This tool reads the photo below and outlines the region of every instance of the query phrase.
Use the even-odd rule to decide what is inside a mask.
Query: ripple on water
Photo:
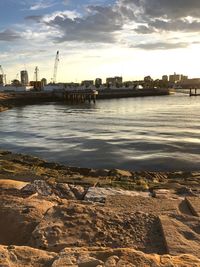
[[[39,106],[35,105],[31,105],[24,107],[19,107],[0,114],[0,147],[6,149],[22,153],[28,153],[43,157],[49,160],[58,161],[70,165],[75,165],[84,167],[105,168],[120,168],[140,170],[142,169],[151,170],[195,170],[199,169],[200,157],[200,117],[196,114],[200,113],[199,98],[192,98],[180,96],[136,98],[98,101],[96,105],[92,104],[86,104],[78,106],[70,106],[53,103],[44,104]]]

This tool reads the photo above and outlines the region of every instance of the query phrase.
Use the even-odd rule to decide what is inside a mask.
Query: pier
[[[93,90],[89,89],[80,90],[72,89],[74,90],[70,90],[64,91],[63,95],[64,101],[71,103],[83,103],[87,101],[90,103],[92,100],[94,104],[96,101],[96,96],[98,95],[98,91],[97,90]]]
[[[194,88],[195,89],[190,88],[190,93],[189,94],[190,98],[192,96],[200,96],[200,92],[199,94],[197,90],[198,90],[200,89]]]

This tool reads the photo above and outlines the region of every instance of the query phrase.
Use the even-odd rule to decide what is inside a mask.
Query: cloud
[[[65,5],[69,5],[71,0],[63,0],[63,4]]]
[[[34,11],[37,10],[45,9],[51,7],[55,5],[55,3],[51,1],[41,0],[40,1],[36,1],[30,8],[30,10]]]
[[[0,33],[0,41],[7,41],[9,42],[14,41],[18,39],[21,39],[21,34],[10,29],[7,29],[1,32]]]
[[[143,49],[170,49],[187,47],[193,40],[185,39],[183,34],[200,32],[200,13],[196,11],[200,9],[200,0],[191,0],[189,5],[188,0],[117,0],[114,4],[106,5],[98,4],[96,5],[84,6],[81,14],[74,10],[70,10],[58,11],[41,16],[37,15],[27,17],[24,19],[40,23],[43,32],[53,32],[57,34],[49,34],[45,35],[50,40],[57,43],[70,42],[75,44],[82,43],[86,43],[95,44],[99,43],[106,44],[117,44],[122,45],[135,39],[136,45],[135,47]],[[177,33],[177,42],[170,43],[170,41],[163,42],[165,34],[172,34]],[[35,8],[43,5],[53,4],[53,1],[44,1],[40,0],[35,4]],[[157,43],[149,43],[149,37],[154,38],[156,34]],[[70,2],[62,0],[63,5]],[[143,38],[143,42],[141,44],[141,38]]]
[[[116,36],[117,32],[121,31],[123,27],[123,22],[120,13],[116,10],[109,6],[105,7],[101,6],[89,6],[87,15],[78,17],[70,18],[68,14],[64,13],[59,14],[53,18],[46,22],[46,25],[57,29],[61,32],[61,36],[54,37],[55,42],[74,41],[80,41],[90,43],[94,43],[98,42],[103,43],[112,43],[116,41]]]
[[[186,48],[190,45],[186,42],[169,43],[167,42],[156,42],[152,43],[140,43],[135,45],[131,45],[130,48],[138,48],[146,50],[165,50],[181,48]]]
[[[121,5],[127,6],[131,9],[139,9],[143,16],[147,16],[151,18],[159,17],[176,18],[183,18],[189,16],[196,17],[200,17],[199,8],[200,10],[200,1],[198,0],[175,0],[177,1],[171,0],[118,0],[118,3]]]
[[[31,20],[36,22],[40,22],[42,20],[43,16],[37,15],[31,15],[33,16],[29,16],[25,17],[25,20]]]

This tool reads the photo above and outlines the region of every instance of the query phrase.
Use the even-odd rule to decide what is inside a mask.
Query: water
[[[0,114],[0,148],[16,152],[36,155],[51,161],[57,161],[71,166],[75,166],[99,168],[117,168],[137,170],[158,170],[162,171],[181,170],[198,170],[200,161],[200,97],[191,97],[179,94],[172,96],[103,100],[99,101],[95,104],[85,104],[78,106],[73,106],[62,104],[52,103],[48,103],[40,105],[31,105],[23,107],[18,107]]]

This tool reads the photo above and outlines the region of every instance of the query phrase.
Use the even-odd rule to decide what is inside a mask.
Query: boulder
[[[41,180],[36,180],[31,183],[32,184],[27,184],[26,186],[21,189],[22,193],[27,192],[29,192],[33,194],[37,193],[39,195],[44,196],[48,196],[53,194],[53,192],[51,188],[45,181]]]

